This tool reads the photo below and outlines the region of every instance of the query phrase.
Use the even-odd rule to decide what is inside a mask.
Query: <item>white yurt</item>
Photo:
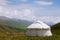
[[[26,35],[29,36],[52,36],[51,30],[50,26],[49,26],[46,24],[40,21],[38,21],[33,23],[27,27]]]

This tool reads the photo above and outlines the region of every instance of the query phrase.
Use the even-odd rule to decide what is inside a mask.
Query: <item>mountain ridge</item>
[[[26,29],[26,27],[32,23],[32,22],[24,20],[17,19],[7,18],[9,17],[0,16],[0,25],[4,25],[16,28]]]

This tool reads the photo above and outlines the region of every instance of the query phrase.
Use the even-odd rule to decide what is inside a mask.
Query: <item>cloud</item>
[[[13,14],[15,17],[19,19],[28,20],[33,16],[31,15],[33,13],[31,9],[23,9],[23,10],[21,9],[21,10],[16,10],[15,13]],[[15,14],[15,15],[14,14]]]
[[[37,2],[37,4],[45,6],[46,5],[53,5],[53,2],[49,2],[43,1],[35,1],[36,4]]]
[[[6,16],[7,12],[7,7],[6,9],[7,4],[7,0],[0,0],[0,16]]]
[[[50,16],[43,16],[37,17],[39,16],[33,16],[33,21],[35,21],[39,20],[44,22],[50,25],[51,23],[52,25],[57,23],[60,22],[60,17]]]
[[[0,6],[2,6],[7,5],[7,1],[5,0],[0,0]]]
[[[33,12],[29,9],[24,9],[24,11],[23,9],[21,13],[25,16],[28,16]]]
[[[4,2],[2,1],[1,5],[0,5],[0,16],[5,16],[11,18],[23,19],[23,20],[35,20],[38,19],[38,20],[42,20],[43,21],[49,20],[47,21],[48,23],[49,21],[54,21],[55,23],[60,21],[60,18],[58,19],[59,18],[55,19],[51,17],[48,18],[47,17],[40,17],[41,15],[51,15],[52,12],[52,15],[55,15],[60,13],[60,11],[58,9],[56,10],[55,8],[53,10],[51,8],[49,9],[50,8],[40,7],[40,6],[39,7],[35,5],[32,5],[27,3],[27,4],[14,5],[12,6],[12,5],[9,5],[8,7],[6,7],[7,5],[6,4],[7,4],[7,1],[6,0],[4,0]],[[39,4],[39,5],[52,5],[53,3],[52,2],[45,2],[45,1],[35,1],[35,3]],[[27,0],[20,0],[20,1],[25,1],[26,2]],[[6,6],[1,6],[1,5],[6,5]],[[37,16],[39,16],[38,18]],[[50,18],[52,19],[50,20]],[[5,3],[5,4],[2,4]],[[56,21],[53,20],[56,20]],[[56,13],[54,14],[54,13]]]
[[[32,16],[33,12],[33,10],[34,8],[30,6],[25,4],[21,4],[21,5],[14,6],[16,5],[12,6],[6,6],[8,7],[3,6],[0,6],[0,16],[5,16],[10,18],[14,18],[26,20],[30,20]]]

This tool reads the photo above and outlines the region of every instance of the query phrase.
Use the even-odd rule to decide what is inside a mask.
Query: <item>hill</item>
[[[51,26],[52,30],[60,30],[60,23],[58,23],[56,24]]]
[[[24,29],[16,28],[4,25],[0,25],[0,32],[6,33],[7,32],[12,33],[21,32],[26,31]]]
[[[32,37],[24,35],[26,33],[19,31],[19,33],[16,29],[18,28],[15,28],[13,26],[13,28],[9,26],[4,25],[0,25],[0,40],[60,40],[60,33],[59,35],[55,33],[59,32],[60,32],[60,31],[56,31],[54,30],[52,31],[53,35],[53,36],[48,37],[44,37],[34,36],[30,36]],[[24,29],[20,29],[19,27],[19,30],[23,30]]]
[[[52,33],[58,35],[60,35],[60,22],[56,24],[52,26],[51,27]]]
[[[24,20],[17,19],[13,19],[2,16],[0,16],[0,25],[4,25],[9,26],[15,28],[26,29],[26,27],[32,23],[32,22]]]

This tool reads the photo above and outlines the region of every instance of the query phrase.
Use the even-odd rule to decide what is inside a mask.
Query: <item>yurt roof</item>
[[[30,29],[50,29],[50,26],[49,26],[41,21],[37,21],[33,23],[26,28]]]

